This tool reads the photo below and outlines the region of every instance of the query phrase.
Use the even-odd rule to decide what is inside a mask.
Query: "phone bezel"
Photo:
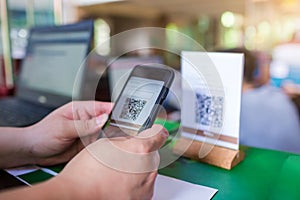
[[[134,67],[124,85],[116,101],[115,100],[115,105],[117,105],[121,96],[122,96],[123,92],[126,87],[128,82],[132,76],[143,78],[151,79],[154,80],[163,81],[164,83],[159,95],[158,96],[148,118],[145,123],[141,126],[137,132],[138,133],[143,130],[149,128],[153,125],[155,119],[159,111],[160,107],[165,99],[168,93],[170,87],[174,79],[174,74],[173,70],[166,67],[162,67],[162,65],[160,64],[153,64],[149,65],[138,65]],[[102,128],[102,132],[103,130],[110,126],[111,117],[114,110],[116,106],[114,106],[108,120],[107,119],[106,125]],[[128,124],[133,126],[137,126],[137,124],[132,123],[128,123]],[[104,134],[107,135],[109,134]]]

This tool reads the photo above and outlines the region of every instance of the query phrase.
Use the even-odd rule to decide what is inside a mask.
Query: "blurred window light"
[[[221,22],[224,27],[229,28],[234,26],[236,21],[235,15],[231,12],[227,11],[223,13],[221,17]]]
[[[299,1],[297,0],[281,0],[280,5],[281,9],[283,9],[285,11],[293,11],[291,12],[296,11],[297,13],[298,5]]]
[[[241,45],[242,32],[239,30],[233,29],[231,29],[227,31],[224,34],[224,47],[229,48],[233,48]]]
[[[110,48],[110,41],[109,43],[110,35],[110,28],[106,21],[102,19],[96,19],[94,23],[95,34],[94,38],[96,47],[96,52],[101,55],[104,56],[110,55],[109,54],[111,49]]]
[[[295,20],[291,19],[287,18],[289,19],[286,19],[283,23],[283,30],[285,30],[285,35],[287,38],[291,38],[294,32],[295,34],[296,30],[296,24]]]
[[[254,43],[256,35],[257,32],[255,26],[249,26],[245,28],[245,45],[246,49],[251,50],[255,49],[255,41]]]
[[[169,29],[173,30],[178,31],[178,26],[174,23],[168,23],[166,27],[168,29]]]
[[[256,28],[254,26],[250,26],[246,28],[245,33],[247,37],[254,37],[256,34]]]
[[[225,11],[221,16],[221,23],[224,28],[223,29],[223,38],[222,45],[226,48],[231,48],[242,45],[244,41],[243,31],[244,17],[241,15],[233,13],[229,11]]]
[[[166,29],[172,30],[170,31],[166,31],[166,36],[167,46],[172,49],[176,49],[177,48],[177,44],[179,43],[173,41],[178,41],[178,34],[176,32],[178,32],[179,31],[179,27],[174,23],[169,23],[166,25]],[[175,32],[174,32],[172,31],[177,31]]]
[[[74,3],[80,6],[87,6],[97,4],[108,3],[121,1],[123,0],[73,0]]]
[[[259,35],[260,33],[263,37],[267,37],[270,36],[271,31],[271,27],[270,23],[266,21],[263,21],[259,23],[258,25],[258,29]]]
[[[27,38],[28,36],[28,30],[26,29],[20,29],[18,33],[18,36],[22,38]]]
[[[198,23],[198,28],[201,33],[204,33],[209,30],[210,21],[208,17],[206,16],[201,16],[200,18],[199,16]]]

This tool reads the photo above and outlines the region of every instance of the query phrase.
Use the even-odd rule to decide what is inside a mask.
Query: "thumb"
[[[157,124],[154,124],[152,127],[141,132],[135,139],[142,140],[141,143],[143,143],[144,149],[145,147],[144,151],[149,152],[155,151],[162,147],[166,141],[169,135],[168,131],[162,126]]]
[[[105,113],[96,117],[86,120],[76,120],[74,121],[76,130],[79,136],[83,137],[86,136],[96,133],[98,131],[103,127],[107,120],[108,119],[108,115]]]

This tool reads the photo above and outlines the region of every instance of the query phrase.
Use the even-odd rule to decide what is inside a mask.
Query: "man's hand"
[[[142,132],[136,137],[121,137],[100,139],[87,147],[70,162],[58,176],[57,178],[66,184],[71,191],[77,191],[77,196],[82,198],[91,197],[91,199],[135,199],[139,200],[144,199],[151,199],[153,193],[153,189],[159,163],[159,155],[157,150],[163,146],[168,136],[168,132],[160,125],[153,125],[153,127]]]
[[[112,107],[111,103],[98,102],[92,101],[80,101],[69,103],[59,108],[51,113],[40,122],[32,126],[27,128],[26,142],[29,147],[29,156],[34,159],[32,164],[51,165],[61,163],[69,160],[80,151],[83,147],[81,139],[85,141],[85,144],[95,141],[100,130],[106,121]]]
[[[117,199],[140,200],[147,200],[152,198],[153,194],[155,180],[157,173],[157,169],[159,162],[159,157],[157,150],[163,146],[168,136],[168,132],[160,125],[154,125],[153,127],[142,132],[136,137],[124,137],[106,138],[100,139],[91,144],[70,161],[60,174],[46,182],[30,187],[0,193],[0,199],[20,199],[25,197],[29,199],[75,199],[109,199],[113,200]],[[102,154],[109,155],[103,157]]]

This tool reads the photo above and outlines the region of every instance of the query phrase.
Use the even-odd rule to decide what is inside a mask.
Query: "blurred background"
[[[8,89],[13,88],[14,80],[25,52],[30,28],[34,26],[56,25],[72,23],[87,19],[93,19],[95,28],[93,46],[97,46],[105,41],[111,36],[130,29],[149,26],[165,28],[182,32],[197,41],[208,51],[212,51],[216,49],[228,49],[242,46],[251,51],[257,51],[271,57],[276,46],[283,43],[298,42],[300,27],[300,0],[225,0],[221,1],[213,0],[208,1],[202,0],[150,0],[132,0],[128,1],[108,0],[1,0],[0,63],[1,67],[0,76],[0,86],[5,85],[4,90],[1,86],[1,93],[9,93]],[[152,54],[159,54],[167,65],[180,69],[180,60],[177,55],[164,52],[141,51],[133,53],[147,57]],[[290,65],[280,62],[271,71],[271,81],[281,87],[282,79],[286,78]],[[98,56],[109,56],[118,55],[118,52],[112,52],[112,50],[124,49],[131,42],[119,44],[104,43],[97,51]],[[165,34],[165,47],[179,53],[185,46],[188,50],[189,44],[184,44],[176,39],[176,35]],[[142,32],[138,35],[133,36],[136,42],[143,44],[152,42],[148,35]],[[286,90],[296,103],[299,103],[296,97],[299,92],[297,87],[290,86]],[[297,69],[293,71],[293,81],[300,79],[300,73]],[[259,59],[261,63],[267,59]],[[113,48],[109,45],[119,45]],[[296,61],[292,66],[298,65]]]
[[[153,0],[149,1],[145,0],[117,1],[97,0],[6,0],[1,7],[1,29],[6,28],[2,23],[7,23],[5,19],[5,9],[7,9],[9,35],[11,46],[12,59],[22,59],[23,55],[29,28],[33,26],[71,23],[85,19],[95,19],[95,44],[99,43],[111,36],[126,30],[139,27],[150,26],[160,27],[177,30],[191,37],[197,41],[208,51],[218,48],[231,48],[244,45],[247,49],[263,51],[270,53],[277,44],[290,41],[295,37],[295,33],[300,29],[300,0],[239,0],[241,1],[227,0],[222,1],[212,0],[208,1],[202,0]],[[176,38],[166,35],[166,45],[170,48],[182,47],[181,41],[173,42]],[[99,54],[104,56],[110,54],[110,48],[109,46],[102,48]],[[0,52],[3,55],[3,42],[1,39]],[[4,38],[7,30],[1,30],[2,36]]]

